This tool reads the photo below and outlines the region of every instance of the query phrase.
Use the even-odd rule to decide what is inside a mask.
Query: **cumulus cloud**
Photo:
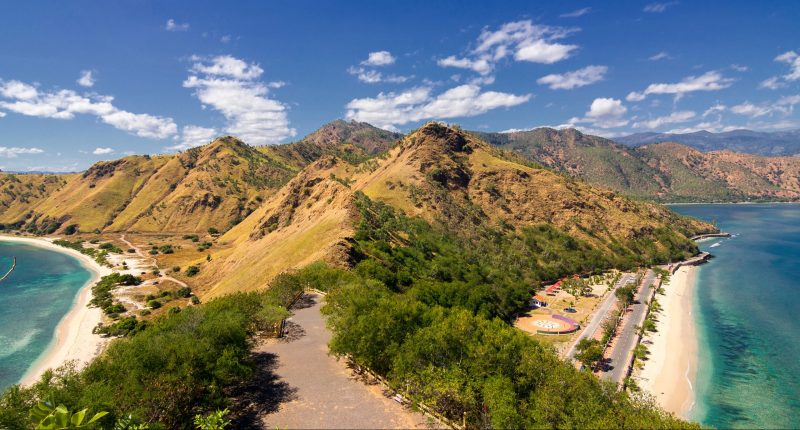
[[[45,152],[41,149],[33,147],[29,148],[19,147],[8,147],[0,146],[0,157],[7,158],[16,158],[20,155],[29,154],[40,154]]]
[[[92,115],[97,117],[103,122],[137,136],[155,139],[162,139],[173,135],[177,132],[177,127],[172,118],[132,113],[118,108],[113,105],[113,97],[95,94],[80,94],[72,90],[40,91],[34,86],[23,82],[13,80],[11,81],[0,81],[0,96],[6,100],[0,99],[0,107],[13,112],[29,116],[59,119],[72,119],[78,114]]]
[[[651,3],[647,5],[643,8],[643,11],[649,13],[661,13],[666,11],[670,7],[678,3],[676,2],[663,2],[661,3]]]
[[[432,87],[417,87],[398,93],[381,93],[372,98],[353,99],[346,106],[348,119],[367,122],[384,129],[397,130],[397,126],[411,122],[432,119],[444,119],[476,116],[497,108],[515,106],[526,102],[531,98],[530,94],[520,95],[491,91],[482,91],[479,85],[465,84],[447,90],[437,95],[432,95]]]
[[[92,153],[92,154],[97,155],[103,155],[113,153],[114,151],[112,148],[108,147],[102,148],[104,147],[97,147]]]
[[[78,80],[76,81],[78,85],[85,87],[91,87],[95,84],[95,79],[91,70],[82,71]]]
[[[361,65],[368,66],[383,66],[390,65],[395,63],[396,59],[389,51],[378,51],[376,52],[370,52],[367,59],[361,62]]]
[[[225,55],[209,58],[193,57],[194,63],[190,69],[190,76],[183,82],[183,86],[194,90],[194,94],[204,106],[210,107],[220,112],[227,120],[225,131],[238,136],[250,144],[276,144],[287,138],[296,136],[296,130],[289,125],[286,105],[270,97],[270,86],[260,81],[263,70],[259,65]]]
[[[573,18],[582,16],[587,14],[591,11],[591,7],[585,7],[573,11],[571,12],[565,13],[560,15],[561,18]]]
[[[550,89],[572,89],[592,84],[603,80],[608,70],[607,66],[592,65],[584,68],[562,74],[550,74],[538,79],[537,82],[541,85],[548,85]]]
[[[784,75],[771,77],[763,81],[759,84],[759,88],[773,90],[785,87],[789,81],[790,82],[800,80],[800,55],[792,50],[793,51],[788,51],[775,57],[774,61],[788,64],[790,68],[789,72]]]
[[[0,118],[2,118],[6,116],[6,113],[1,111],[0,112]]]
[[[506,23],[494,31],[484,27],[476,42],[476,46],[463,57],[451,56],[438,60],[437,64],[442,67],[453,67],[471,70],[482,75],[487,75],[493,71],[497,62],[511,55],[516,61],[523,61],[550,64],[569,58],[578,47],[577,45],[565,44],[557,42],[577,30],[567,28],[533,24],[532,20],[524,20]]]
[[[592,103],[589,110],[585,115],[585,121],[590,122],[596,127],[607,128],[620,127],[625,125],[629,122],[625,117],[627,109],[620,100],[611,98],[596,98]]]
[[[190,28],[188,23],[177,23],[174,19],[170,18],[171,19],[168,19],[165,25],[165,30],[174,32],[181,31],[186,31]]]
[[[183,126],[179,144],[172,146],[166,149],[173,150],[184,150],[210,143],[219,134],[216,129],[192,125]]]
[[[670,124],[686,122],[692,119],[696,116],[696,113],[692,111],[680,111],[676,112],[673,112],[668,115],[655,118],[648,120],[635,122],[633,125],[634,128],[640,128],[655,129],[660,128],[666,124]]]
[[[690,76],[677,83],[658,83],[650,84],[643,92],[632,92],[627,95],[626,100],[631,101],[643,101],[648,95],[659,94],[670,94],[674,95],[678,98],[682,97],[686,93],[698,91],[716,91],[730,87],[735,79],[723,77],[718,71],[711,71],[699,76]]]

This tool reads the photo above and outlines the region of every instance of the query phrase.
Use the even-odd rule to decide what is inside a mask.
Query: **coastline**
[[[657,332],[649,334],[644,340],[652,342],[648,347],[650,355],[639,375],[639,385],[646,391],[652,394],[660,406],[668,412],[685,419],[689,419],[695,403],[696,375],[699,361],[697,332],[693,313],[694,291],[698,268],[694,266],[682,266],[670,278],[670,282],[664,285],[665,296],[658,296],[662,309],[658,315]]]
[[[79,367],[83,367],[101,352],[109,340],[93,334],[92,330],[102,319],[102,311],[97,308],[87,308],[88,303],[91,299],[91,288],[101,277],[112,273],[111,269],[100,265],[91,258],[77,251],[53,244],[49,239],[0,235],[0,240],[22,243],[67,254],[79,260],[82,266],[91,272],[92,276],[79,291],[74,300],[71,308],[58,324],[53,335],[53,339],[43,353],[30,366],[19,382],[23,385],[30,385],[36,382],[47,369],[59,367],[69,361],[76,361]]]

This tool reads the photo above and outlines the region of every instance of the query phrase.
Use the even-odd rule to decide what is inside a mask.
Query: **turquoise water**
[[[753,205],[689,205],[672,207],[677,212],[715,222],[724,231],[732,233],[735,237],[709,240],[701,243],[701,249],[712,253],[716,258],[699,269],[695,300],[695,316],[698,328],[700,356],[696,386],[697,399],[692,418],[704,424],[720,428],[800,428],[800,297],[800,205],[792,204]]]
[[[17,267],[9,277],[0,283],[0,391],[18,382],[35,360],[45,351],[52,341],[58,323],[67,313],[75,301],[80,290],[92,276],[91,272],[84,268],[78,260],[69,255],[24,244],[0,240],[0,277],[11,267],[13,257],[17,256]]]

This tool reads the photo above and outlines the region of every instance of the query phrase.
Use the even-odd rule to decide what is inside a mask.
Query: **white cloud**
[[[607,72],[609,67],[604,66],[592,65],[584,68],[562,74],[550,74],[538,79],[537,82],[541,85],[548,85],[550,89],[572,89],[592,84],[602,80]]]
[[[224,44],[230,43],[229,42],[232,40],[232,36],[230,35],[224,35],[220,38],[220,42]]]
[[[602,128],[610,128],[625,126],[629,121],[624,117],[627,111],[627,109],[620,100],[611,98],[597,98],[591,103],[589,111],[586,112],[584,119],[576,122],[591,122],[594,126]]]
[[[746,66],[737,64],[731,64],[731,69],[738,72],[745,72],[749,70],[750,69]]]
[[[78,80],[76,81],[78,85],[85,87],[91,87],[95,84],[95,79],[91,70],[83,70]]]
[[[672,94],[679,98],[685,94],[690,92],[701,91],[716,91],[730,87],[735,79],[723,77],[718,71],[711,71],[699,76],[690,76],[677,83],[659,83],[651,84],[642,92],[632,92],[627,95],[626,100],[631,101],[640,101],[645,99],[647,95],[658,94]]]
[[[376,52],[369,52],[367,60],[361,61],[361,65],[368,66],[383,66],[390,65],[395,63],[396,59],[389,51],[378,51]]]
[[[528,101],[532,95],[519,95],[490,91],[482,92],[480,86],[467,84],[452,88],[434,97],[431,87],[416,87],[400,93],[381,93],[373,98],[354,99],[348,103],[346,117],[354,120],[368,122],[376,126],[395,131],[397,126],[411,122],[432,119],[443,119],[475,116],[500,107],[512,107]]]
[[[92,154],[97,155],[103,155],[113,153],[114,151],[112,148],[108,147],[104,148],[102,147],[97,147],[92,153]]]
[[[105,123],[138,136],[147,138],[160,139],[174,135],[178,130],[172,118],[156,116],[145,114],[136,114],[119,109],[112,104],[114,97],[95,94],[80,94],[72,90],[59,90],[51,92],[41,92],[34,86],[18,81],[0,82],[0,96],[9,100],[0,100],[0,106],[10,111],[29,116],[60,119],[72,119],[77,114],[95,115]]]
[[[257,80],[263,74],[263,70],[257,64],[249,64],[239,59],[229,56],[220,56],[209,59],[194,57],[195,62],[190,69],[190,75],[183,83],[184,87],[194,89],[194,94],[205,106],[209,106],[221,112],[227,121],[225,131],[237,135],[246,142],[253,145],[278,143],[285,139],[296,135],[296,130],[289,127],[286,105],[269,97],[270,86]]]
[[[198,61],[191,67],[191,72],[198,74],[204,74],[216,77],[230,78],[240,80],[251,80],[260,77],[263,73],[263,69],[258,65],[254,63],[250,64],[240,59],[227,55],[223,55],[212,58],[210,62],[206,62],[201,58],[193,56],[193,60]]]
[[[782,81],[780,77],[774,76],[763,81],[759,84],[759,88],[765,89],[769,89],[773,90],[785,87],[786,83]]]
[[[190,28],[188,23],[178,23],[173,19],[171,18],[167,20],[167,21],[164,28],[168,31],[186,31]]]
[[[577,49],[577,45],[569,45],[557,43],[551,43],[544,40],[537,40],[519,47],[515,55],[515,59],[522,61],[526,61],[538,63],[551,64],[568,58],[573,50]]]
[[[473,60],[466,58],[457,58],[451,55],[445,58],[437,60],[437,64],[441,67],[453,67],[457,68],[468,69],[485,76],[493,70],[493,65],[486,59],[477,59]]]
[[[677,4],[677,2],[664,2],[662,3],[653,3],[646,5],[643,9],[644,12],[653,13],[661,13],[667,10],[671,6]]]
[[[6,113],[1,111],[0,112],[0,118],[2,118],[6,116]]]
[[[35,154],[40,154],[44,152],[43,150],[35,147],[30,148],[16,147],[6,147],[0,146],[0,157],[7,158],[16,158],[20,155]]]
[[[569,58],[578,47],[577,45],[562,44],[557,42],[577,30],[550,26],[533,24],[531,20],[525,20],[502,24],[498,30],[491,30],[484,28],[478,38],[476,47],[463,57],[450,56],[436,61],[440,67],[453,67],[472,70],[481,75],[487,75],[493,71],[497,62],[511,55],[517,61],[524,61],[547,64],[551,64]]]
[[[763,116],[768,114],[772,111],[769,107],[763,106],[757,106],[749,102],[745,102],[731,107],[730,111],[737,114],[752,117],[758,117]]]
[[[787,74],[780,76],[773,76],[763,81],[759,84],[759,88],[773,89],[772,90],[784,87],[790,82],[800,80],[800,55],[792,50],[793,51],[788,51],[775,57],[774,61],[788,64],[790,68],[789,72]]]
[[[589,7],[585,7],[573,11],[571,12],[565,13],[560,15],[561,18],[573,18],[582,16],[589,13],[592,9]]]
[[[195,147],[204,145],[210,143],[213,139],[217,137],[219,133],[216,129],[192,125],[188,125],[183,127],[180,139],[180,143],[174,146],[168,147],[169,150],[184,150]]]
[[[356,76],[361,82],[370,83],[378,83],[382,82],[395,83],[403,83],[413,78],[413,76],[404,76],[391,74],[389,75],[385,75],[378,71],[361,67],[350,67],[347,72]]]
[[[653,119],[637,122],[633,124],[633,128],[639,128],[656,129],[661,127],[666,124],[680,123],[688,121],[692,119],[696,116],[696,113],[692,111],[680,111],[676,112],[673,112],[666,116],[658,117]]]
[[[672,59],[672,58],[667,52],[663,51],[660,52],[648,58],[652,61],[657,61],[667,59]]]
[[[727,108],[727,106],[718,103],[714,105],[705,110],[703,114],[702,115],[704,118],[712,114],[724,112]]]

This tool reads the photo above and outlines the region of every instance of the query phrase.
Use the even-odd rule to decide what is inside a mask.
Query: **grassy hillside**
[[[541,128],[529,131],[509,133],[474,133],[499,147],[512,151],[530,160],[583,179],[591,183],[604,186],[631,196],[673,202],[692,201],[705,202],[755,200],[790,200],[800,198],[796,174],[800,169],[800,157],[765,157],[724,151],[703,153],[684,145],[669,142],[631,148],[600,137],[585,135],[574,129],[559,130]]]
[[[246,219],[221,237],[211,256],[211,261],[198,261],[202,274],[198,281],[207,296],[215,296],[243,289],[259,288],[280,272],[321,259],[341,267],[353,266],[352,237],[361,217],[354,208],[359,194],[464,237],[489,231],[510,237],[522,234],[524,229],[553,228],[555,232],[548,240],[567,244],[554,245],[552,253],[542,254],[540,264],[545,266],[559,260],[564,249],[583,248],[605,257],[551,271],[553,275],[575,269],[582,272],[590,272],[613,266],[623,267],[684,257],[696,251],[688,236],[701,231],[710,231],[714,227],[683,218],[658,205],[634,201],[555,172],[518,162],[517,156],[499,150],[469,134],[435,124],[428,124],[405,138],[381,157],[356,165],[332,156],[326,156],[306,168]]]

